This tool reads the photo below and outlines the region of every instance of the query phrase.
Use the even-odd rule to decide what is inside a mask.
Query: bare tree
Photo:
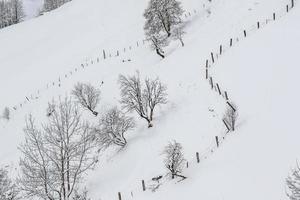
[[[160,57],[165,58],[164,51],[163,52],[163,47],[167,46],[169,44],[169,40],[166,37],[158,35],[153,35],[147,39],[151,41],[151,48],[156,51],[156,52]]]
[[[15,183],[13,183],[12,179],[9,177],[7,169],[3,168],[0,168],[0,199],[3,200],[16,200],[20,198],[18,196],[19,192]]]
[[[172,34],[174,39],[177,40],[179,40],[183,48],[184,44],[183,39],[183,36],[185,33],[183,30],[182,26],[179,26],[174,29],[174,33]]]
[[[185,179],[186,177],[182,175],[181,174],[185,165],[185,159],[182,150],[182,145],[174,140],[174,141],[169,143],[165,148],[163,152],[163,154],[165,157],[164,162],[165,166],[171,175],[172,179],[176,178],[174,177],[176,176]]]
[[[227,108],[223,117],[223,121],[225,124],[229,132],[230,131],[235,131],[237,116],[238,118],[238,113],[237,106],[235,104],[231,103],[229,103],[229,106]]]
[[[144,84],[141,83],[140,77],[138,71],[136,75],[125,77],[127,76],[120,75],[119,79],[122,99],[121,100],[124,109],[128,111],[135,111],[141,118],[145,119],[148,123],[149,128],[153,126],[152,123],[155,109],[158,105],[167,104],[167,99],[166,86],[160,82],[159,78],[152,80],[148,78],[145,79]]]
[[[71,198],[76,187],[82,179],[85,172],[93,167],[97,160],[94,154],[94,138],[90,132],[89,124],[84,122],[78,109],[74,103],[69,98],[65,98],[63,101],[55,102],[56,107],[54,111],[48,118],[48,123],[43,125],[41,129],[36,126],[32,115],[26,121],[26,126],[24,130],[25,134],[25,142],[19,147],[23,155],[20,161],[21,174],[19,180],[22,190],[26,193],[27,197],[36,197],[41,199],[56,200],[67,200]]]
[[[10,120],[10,111],[8,107],[5,107],[3,111],[2,117],[7,120]]]
[[[98,115],[98,112],[95,111],[95,109],[98,104],[100,100],[100,90],[97,89],[90,84],[81,83],[77,83],[75,86],[75,87],[72,92],[72,94],[77,100],[80,105],[90,111],[96,116]]]
[[[171,36],[172,27],[181,23],[181,17],[183,13],[183,10],[179,1],[175,0],[150,0],[150,1],[147,8],[144,13],[144,16],[146,20],[144,28],[145,31],[147,36],[150,36],[154,34],[159,34],[163,31],[167,34],[167,38]]]
[[[292,170],[292,172],[288,177],[286,180],[287,192],[287,196],[288,196],[290,200],[299,200],[300,198],[300,168],[298,164],[296,168]]]
[[[96,135],[97,139],[100,144],[101,147],[106,148],[112,144],[113,144],[124,147],[127,143],[127,141],[124,134],[135,127],[135,124],[133,118],[127,116],[121,111],[116,107],[115,107],[111,109],[101,118],[100,122],[99,129],[96,130]]]

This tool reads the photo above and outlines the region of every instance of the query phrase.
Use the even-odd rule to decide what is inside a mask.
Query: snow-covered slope
[[[213,76],[228,90],[241,111],[238,129],[213,156],[196,165],[194,156],[196,151],[203,152],[214,142],[214,137],[225,131],[221,120],[225,103],[216,93],[211,91],[204,77],[204,60],[220,43],[229,38],[241,34],[244,29],[252,26],[258,20],[270,18],[274,11],[282,10],[289,1],[283,0],[214,0],[210,4],[205,0],[184,0],[183,7],[193,15],[186,18],[185,48],[180,47],[179,43],[173,42],[167,50],[167,59],[161,60],[151,51],[147,44],[142,45],[143,35],[143,11],[147,4],[146,0],[74,0],[59,9],[45,15],[5,29],[0,31],[0,86],[1,91],[0,108],[17,106],[17,110],[12,112],[12,118],[8,123],[0,119],[0,165],[13,163],[16,167],[19,154],[17,148],[23,137],[24,116],[32,112],[40,121],[44,121],[47,102],[69,92],[77,81],[90,82],[99,88],[102,81],[102,100],[98,109],[100,112],[118,103],[119,95],[117,80],[119,74],[131,74],[139,70],[143,76],[158,76],[168,85],[169,103],[157,113],[154,127],[149,129],[139,120],[138,127],[129,135],[127,147],[117,154],[113,150],[102,156],[96,169],[88,174],[85,184],[94,199],[117,199],[117,192],[122,192],[125,199],[204,199],[208,200],[227,199],[284,199],[284,179],[297,157],[299,150],[296,122],[299,109],[297,91],[296,67],[297,41],[299,34],[299,8],[294,9],[289,15],[247,38],[225,54],[212,69]],[[161,152],[168,141],[175,139],[183,144],[187,159],[192,162],[190,168],[184,172],[189,178],[182,183],[166,182],[157,193],[141,192],[140,181],[164,173]],[[103,48],[114,57],[105,60],[101,59]],[[87,114],[89,120],[94,122],[98,120]],[[120,57],[115,57],[117,50],[121,52]],[[122,62],[130,58],[131,62]],[[288,34],[285,40],[281,39]],[[86,68],[81,67],[82,62]],[[96,63],[99,56],[100,62]]]

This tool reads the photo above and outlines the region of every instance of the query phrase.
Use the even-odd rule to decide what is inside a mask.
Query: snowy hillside
[[[182,0],[182,6],[186,11],[183,16],[184,24],[184,48],[175,40],[165,49],[167,58],[161,59],[150,48],[149,42],[145,41],[143,12],[147,6],[148,0],[73,0],[60,8],[44,15],[0,30],[0,113],[7,106],[11,112],[11,120],[0,119],[0,166],[9,165],[15,175],[19,172],[18,164],[21,153],[17,148],[24,140],[25,117],[31,113],[39,124],[47,121],[46,110],[49,102],[70,93],[77,82],[89,82],[101,90],[101,101],[96,110],[101,114],[111,107],[120,105],[119,74],[132,75],[138,70],[142,77],[159,77],[161,81],[167,85],[168,103],[160,107],[154,117],[154,127],[149,129],[145,122],[132,113],[137,122],[137,127],[128,134],[128,145],[122,149],[114,147],[101,154],[94,170],[88,171],[81,187],[86,187],[93,200],[116,200],[120,191],[123,199],[155,200],[166,199],[178,200],[184,198],[188,199],[223,200],[253,199],[257,200],[276,199],[287,199],[285,192],[285,179],[299,157],[300,147],[300,137],[297,133],[298,114],[300,110],[297,88],[299,38],[300,34],[300,9],[296,1],[294,9],[290,10],[291,1],[287,0],[211,0]],[[155,193],[150,191],[154,183],[151,178],[166,174],[162,152],[165,146],[173,139],[181,143],[189,166],[183,172],[187,179],[180,182],[163,178],[163,183]],[[218,92],[210,89],[209,81],[205,77],[205,61],[209,59],[209,75],[220,84],[222,92],[227,91],[230,101],[237,105],[239,112],[236,131],[226,134],[226,128],[222,120],[224,112],[228,105]],[[93,124],[97,124],[100,119],[84,111],[84,117]],[[219,136],[222,145],[217,150],[215,136]],[[146,192],[142,191],[141,180],[146,182]],[[197,163],[196,152],[200,152],[200,163]],[[211,63],[211,51],[214,55],[214,64]],[[230,38],[232,38],[233,47],[229,48]],[[289,5],[289,13],[286,13],[286,5]],[[220,56],[220,43],[223,48]],[[276,20],[272,20],[274,11]],[[106,59],[102,58],[105,50]]]

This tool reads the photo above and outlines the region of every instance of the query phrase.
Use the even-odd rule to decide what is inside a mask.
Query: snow
[[[43,0],[23,0],[23,5],[25,16],[26,14],[25,20],[28,20],[37,16],[38,16],[39,12],[39,10],[41,10],[43,4]]]
[[[138,69],[142,76],[159,77],[168,87],[168,104],[159,108],[155,117],[154,128],[148,129],[145,122],[137,117],[138,127],[128,135],[128,146],[120,151],[113,148],[103,154],[97,167],[88,173],[84,183],[94,200],[117,199],[117,193],[121,192],[124,199],[154,200],[167,199],[199,199],[212,200],[227,199],[236,200],[241,199],[248,200],[285,199],[284,181],[291,167],[295,165],[300,149],[297,127],[299,108],[297,54],[300,44],[298,40],[300,33],[299,21],[300,15],[298,6],[288,14],[256,31],[255,25],[258,20],[271,19],[274,11],[284,12],[288,0],[213,0],[212,4],[204,0],[183,0],[183,7],[193,15],[185,19],[185,47],[181,47],[179,42],[174,42],[166,49],[167,55],[166,59],[162,60],[150,50],[148,43],[143,44],[143,11],[146,7],[148,1],[134,0],[73,0],[55,11],[10,27],[0,30],[0,85],[1,89],[0,112],[6,106],[17,106],[17,111],[12,111],[12,119],[8,122],[0,118],[0,165],[11,165],[17,167],[19,154],[17,147],[23,140],[23,129],[25,116],[31,113],[41,122],[45,122],[47,102],[69,93],[77,81],[89,82],[100,88],[101,81],[102,100],[98,109],[101,113],[109,107],[117,104],[120,98],[118,80],[119,74],[133,74]],[[224,99],[211,89],[205,78],[205,61],[209,56],[211,51],[216,52],[220,44],[226,44],[223,54],[210,69],[211,76],[220,83],[221,88],[227,90],[231,99],[235,102],[239,109],[239,118],[237,131],[229,135],[218,150],[202,157],[200,164],[196,163],[195,152],[203,153],[216,144],[213,137],[224,133],[225,128],[221,120],[226,105]],[[164,146],[173,138],[182,143],[186,157],[191,166],[183,172],[189,178],[179,183],[166,180],[157,192],[142,192],[141,179],[145,179],[147,187],[152,177],[165,174],[162,162],[163,158],[161,154]],[[102,54],[103,48],[114,56],[103,61]],[[86,112],[85,117],[96,124],[98,119]],[[229,38],[234,38],[234,48],[227,49]],[[252,30],[247,38],[243,39],[243,29]],[[120,50],[120,57],[115,57],[117,50]],[[62,87],[57,87],[60,78]],[[239,42],[235,43],[238,35]]]

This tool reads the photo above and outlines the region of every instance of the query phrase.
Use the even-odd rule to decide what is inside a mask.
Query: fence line
[[[219,83],[213,79],[213,77],[209,74],[209,70],[210,70],[212,66],[216,64],[216,60],[227,50],[232,47],[243,38],[247,38],[249,35],[251,33],[262,28],[270,22],[275,21],[285,15],[281,13],[277,14],[279,12],[273,12],[271,18],[264,21],[257,21],[255,25],[251,26],[250,29],[244,29],[241,34],[235,37],[229,39],[228,46],[224,45],[225,43],[220,45],[218,49],[217,53],[211,52],[210,56],[205,62],[205,78],[209,84],[211,89],[217,93],[223,99],[227,106],[235,112],[237,112],[236,108],[232,105],[232,101],[230,101],[229,96],[227,91],[222,89]],[[231,130],[228,126],[224,120],[222,120],[226,129],[226,131],[214,137],[213,141],[211,143],[205,150],[200,153],[196,151],[194,162],[197,164],[201,163],[204,160],[208,158],[208,156],[215,152],[223,143]],[[290,0],[291,2],[285,6],[284,10],[287,14],[295,5],[295,0]],[[156,189],[162,184],[157,184],[156,187],[153,187],[153,179],[148,181],[149,185],[148,189]],[[186,168],[190,168],[193,161],[190,160],[186,162]],[[142,186],[142,191],[146,191],[147,185],[146,187],[143,179]],[[131,196],[133,199],[133,194],[131,191]]]
[[[52,88],[58,87],[59,88],[63,85],[62,81],[68,79],[76,73],[79,72],[80,67],[83,71],[84,70],[90,66],[88,64],[93,65],[100,62],[100,61],[104,61],[110,58],[114,58],[119,57],[123,55],[129,51],[133,50],[134,48],[138,48],[143,46],[147,44],[148,40],[144,38],[131,43],[135,45],[130,45],[126,47],[122,48],[118,48],[117,50],[110,50],[102,49],[100,54],[93,58],[88,58],[89,61],[83,62],[81,63],[79,69],[78,67],[73,68],[72,70],[59,76],[59,78],[55,81],[48,82],[45,86],[41,88],[36,90],[36,91],[29,95],[30,99],[26,96],[24,97],[25,101],[24,100],[21,102],[16,104],[10,108],[11,114],[18,111],[22,108],[28,103],[32,103],[34,100],[38,100],[42,95],[42,93]],[[186,11],[187,15],[184,15],[186,19],[188,19],[196,15],[199,12],[195,9],[192,11]],[[129,59],[127,60],[123,59],[122,62],[127,62],[132,61]]]
[[[220,56],[224,54],[226,51],[232,47],[242,39],[247,37],[253,32],[262,28],[272,21],[275,21],[285,15],[281,13],[280,9],[280,13],[276,12],[272,13],[272,16],[263,21],[258,21],[248,29],[244,29],[241,34],[235,37],[230,38],[229,41],[222,44],[218,47],[218,51],[212,52],[208,59],[205,60],[205,78],[210,85],[211,89],[217,93],[224,101],[230,108],[231,102],[227,91],[222,89],[219,82],[215,81],[209,72],[212,66],[215,65]],[[186,161],[186,168],[190,167],[193,162],[200,163],[213,153],[222,145],[228,135],[229,128],[225,126],[226,130],[218,135],[214,136],[211,143],[205,150],[200,153],[195,151],[195,157],[194,161]],[[47,83],[45,87],[42,89],[37,90],[36,94],[29,95],[29,98],[26,96],[24,101],[13,107],[14,110],[16,111],[21,108],[26,104],[32,101],[40,98],[41,92],[47,90],[51,87],[55,87],[56,86],[61,87],[62,77],[65,79],[69,78],[73,73],[78,72],[79,69],[77,67],[71,71],[69,76],[66,72],[63,76],[59,76],[58,82]],[[134,45],[122,48],[115,51],[114,50],[115,54],[108,51],[102,50],[102,55],[95,58],[90,59],[90,64],[93,65],[100,62],[100,60],[104,60],[108,59],[107,54],[110,57],[119,57],[122,51],[124,53],[132,49]],[[135,190],[140,191],[144,191],[157,189],[163,183],[153,179],[146,181],[143,179],[141,183],[141,187]],[[295,6],[296,0],[290,0],[291,2],[284,7],[285,14],[289,12]],[[146,39],[136,41],[136,48],[146,44]],[[119,200],[124,200],[125,195],[120,192],[118,192],[117,196]],[[82,69],[88,68],[89,64],[87,63],[80,65]],[[131,190],[129,196],[134,199],[134,190]],[[188,12],[185,16],[187,18],[192,16],[192,12]],[[166,181],[163,176],[161,179]],[[195,9],[194,11],[195,15],[197,12]],[[227,47],[226,43],[229,45]],[[223,125],[226,126],[226,123]]]

